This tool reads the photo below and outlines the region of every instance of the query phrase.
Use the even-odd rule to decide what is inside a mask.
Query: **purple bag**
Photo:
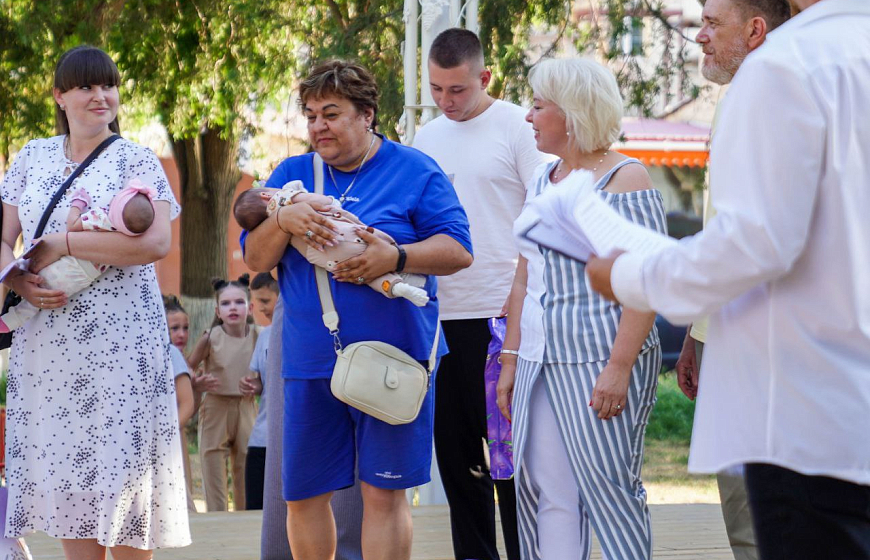
[[[5,537],[3,532],[0,532],[0,557],[9,560],[33,560],[23,538],[14,539]],[[5,531],[5,524],[8,494],[8,489],[3,485],[0,489],[0,531]]]
[[[496,389],[501,369],[501,365],[498,360],[502,347],[506,329],[506,318],[491,318],[488,323],[492,338],[489,344],[485,372],[486,409],[487,417],[487,440],[489,451],[490,473],[493,480],[506,480],[512,478],[514,472],[513,461],[511,424],[501,413],[497,405],[497,393]]]

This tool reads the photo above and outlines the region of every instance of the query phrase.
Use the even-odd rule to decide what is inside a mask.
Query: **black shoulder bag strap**
[[[76,169],[69,176],[55,193],[50,201],[39,222],[34,234],[33,239],[41,237],[50,217],[60,200],[76,178],[111,144],[120,138],[118,134],[114,134],[100,143]],[[21,297],[10,289],[7,293],[2,306],[2,313],[4,314],[12,307],[20,303]],[[4,349],[11,346],[12,338],[12,333],[0,333],[0,349]]]
[[[84,170],[112,143],[120,138],[118,134],[114,134],[100,143],[88,156],[69,176],[53,196],[42,216],[34,233],[33,240],[41,237],[49,219],[55,208],[75,179],[79,177]]]

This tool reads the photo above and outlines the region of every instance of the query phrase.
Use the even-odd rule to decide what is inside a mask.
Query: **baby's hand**
[[[326,211],[340,208],[340,207],[333,197],[320,194],[304,192],[306,193],[298,193],[292,197],[292,201],[294,204],[304,202],[309,204],[317,211]]]

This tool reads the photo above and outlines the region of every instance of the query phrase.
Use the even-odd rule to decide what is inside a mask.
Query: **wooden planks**
[[[717,504],[650,505],[653,522],[655,560],[733,560],[728,544],[720,509]],[[261,512],[240,512],[236,513],[205,513],[191,516],[191,527],[194,544],[183,549],[159,550],[154,555],[155,560],[258,560],[261,522]],[[449,520],[446,506],[422,506],[413,508],[415,532],[414,539],[413,560],[453,560],[449,529]],[[35,560],[64,560],[59,542],[40,533],[26,539]],[[593,560],[600,560],[601,556],[596,543],[593,547]],[[500,540],[499,546],[503,557],[503,545]]]

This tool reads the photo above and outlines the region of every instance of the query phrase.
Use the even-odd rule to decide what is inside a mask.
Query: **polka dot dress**
[[[190,543],[187,508],[173,378],[170,366],[168,333],[154,266],[111,267],[93,285],[73,297],[64,308],[42,311],[14,333],[7,391],[7,420],[6,441],[9,494],[6,523],[6,537],[19,537],[38,530],[58,538],[95,539],[104,546],[122,545],[143,549],[184,546]],[[64,157],[63,136],[30,141],[17,156],[0,187],[3,203],[17,206],[26,244],[29,244],[43,210],[74,164]],[[157,190],[156,200],[171,201],[173,219],[180,212],[157,157],[146,148],[122,139],[109,146],[78,178],[67,193],[84,186],[96,206],[108,207],[111,198],[134,176]],[[64,231],[70,198],[69,194],[59,203],[46,227],[46,233]]]

